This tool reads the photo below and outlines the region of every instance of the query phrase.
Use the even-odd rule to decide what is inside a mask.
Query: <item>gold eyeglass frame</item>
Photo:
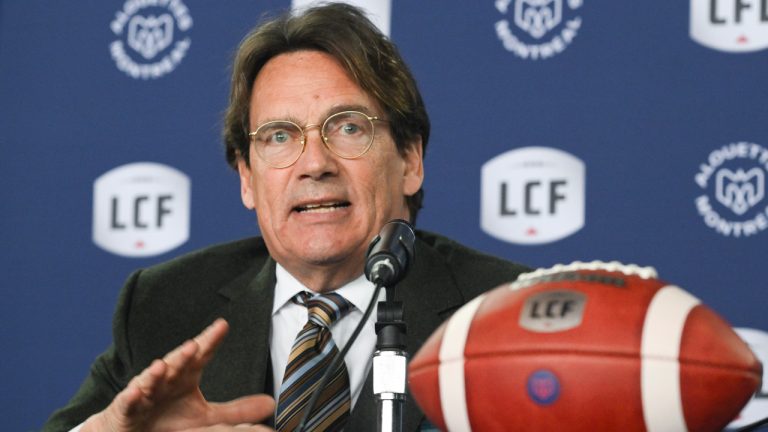
[[[318,128],[324,145],[333,154],[343,159],[350,160],[360,158],[370,150],[375,139],[376,131],[374,121],[388,122],[382,119],[377,116],[371,116],[359,111],[349,110],[331,114],[320,124],[309,124],[303,127],[293,121],[287,120],[275,120],[266,122],[257,127],[255,131],[248,133],[249,138],[251,142],[263,127],[279,123],[285,123],[293,125],[301,132],[301,150],[297,153],[295,158],[284,164],[274,164],[267,161],[257,150],[256,153],[269,167],[280,169],[289,167],[296,163],[306,148],[306,133],[309,129]],[[363,116],[370,122],[371,128],[371,137],[369,142],[359,154],[352,156],[344,156],[335,151],[329,143],[329,138],[325,135],[324,130],[328,121],[338,116],[346,115],[348,114],[358,114]]]

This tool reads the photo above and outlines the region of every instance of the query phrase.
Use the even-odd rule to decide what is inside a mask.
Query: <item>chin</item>
[[[340,242],[339,239],[333,238],[324,239],[316,238],[298,245],[303,250],[302,254],[307,262],[311,262],[316,265],[331,265],[340,263],[350,260],[354,261],[355,254],[359,255],[361,261],[365,253],[366,248],[347,242]]]

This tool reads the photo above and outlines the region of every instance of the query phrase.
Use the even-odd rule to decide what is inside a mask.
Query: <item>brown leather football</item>
[[[754,354],[724,320],[688,292],[658,279],[653,268],[598,262],[558,266],[522,275],[516,282],[505,284],[477,298],[460,309],[433,334],[409,364],[409,390],[431,421],[442,430],[459,431],[720,431],[732,420],[761,384],[762,366]]]

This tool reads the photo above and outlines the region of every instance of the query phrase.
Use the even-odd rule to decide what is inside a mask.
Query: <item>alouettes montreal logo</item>
[[[505,49],[513,53],[518,57],[524,59],[536,60],[550,58],[564,51],[573,41],[582,25],[582,20],[578,13],[583,4],[583,0],[495,0],[495,7],[504,17],[495,24],[497,36],[501,41]]]
[[[181,0],[126,0],[122,9],[117,11],[109,27],[117,38],[110,45],[110,53],[118,69],[132,78],[145,80],[159,78],[172,72],[181,62],[186,55],[191,45],[189,33],[193,23],[189,10]]]
[[[712,151],[704,162],[700,164],[698,173],[694,176],[694,181],[702,189],[702,194],[695,199],[696,209],[706,225],[719,234],[728,237],[748,237],[768,229],[768,200],[765,192],[768,173],[768,150],[759,144],[748,142],[734,142]]]

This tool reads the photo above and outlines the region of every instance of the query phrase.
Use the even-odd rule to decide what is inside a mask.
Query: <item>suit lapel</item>
[[[411,268],[407,277],[397,287],[396,297],[402,300],[404,305],[404,316],[407,326],[407,349],[410,359],[434,331],[449,315],[466,301],[459,290],[443,258],[423,242],[416,241],[415,262]],[[347,430],[360,431],[376,430],[377,406],[373,394],[372,371],[367,378],[360,396],[353,410]],[[403,431],[417,431],[424,417],[409,393],[406,403],[403,424]]]
[[[246,395],[271,392],[271,387],[269,338],[274,294],[275,276],[275,263],[270,257],[262,267],[248,271],[219,290],[219,294],[230,300],[217,313],[227,320],[230,326],[230,331],[210,365],[206,368],[203,378],[203,387],[208,397],[214,396],[226,400]],[[209,390],[214,390],[213,395],[209,395]]]

